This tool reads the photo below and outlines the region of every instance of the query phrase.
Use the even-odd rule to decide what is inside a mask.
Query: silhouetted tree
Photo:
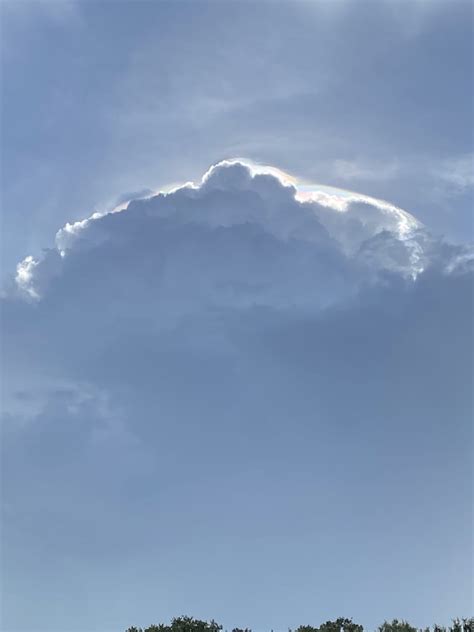
[[[393,619],[391,623],[386,621],[378,628],[378,632],[418,632],[417,628],[414,627],[407,622],[402,620],[400,621],[397,619]]]
[[[363,626],[355,623],[351,619],[345,618],[339,618],[334,621],[328,621],[320,625],[319,628],[308,625],[299,626],[294,632],[363,632]]]
[[[130,627],[125,632],[222,632],[222,626],[213,620],[207,622],[187,616],[181,616],[172,620],[170,625],[160,624],[144,628]],[[435,625],[431,628],[419,630],[404,620],[394,619],[390,622],[386,621],[377,628],[377,632],[474,632],[474,617],[461,619],[453,619],[451,626],[447,627]],[[363,626],[355,623],[349,618],[339,618],[334,621],[327,621],[318,627],[314,627],[310,625],[303,625],[296,628],[293,632],[364,632]],[[231,632],[253,632],[248,628],[233,628]],[[288,632],[292,632],[289,627]]]
[[[308,625],[301,625],[295,629],[295,632],[318,632],[318,628]]]
[[[320,626],[319,629],[320,632],[363,632],[363,626],[355,623],[351,619],[343,618],[339,618],[334,621],[328,621]]]

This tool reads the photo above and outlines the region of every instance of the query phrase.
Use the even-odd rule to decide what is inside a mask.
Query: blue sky
[[[6,2],[2,6],[2,330],[3,616],[4,631],[112,631],[188,613],[234,626],[279,630],[347,615],[371,629],[388,617],[406,618],[419,627],[469,614],[472,601],[472,190],[472,45],[472,4],[460,1],[216,2]]]

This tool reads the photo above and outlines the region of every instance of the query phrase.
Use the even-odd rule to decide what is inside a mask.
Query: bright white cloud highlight
[[[439,264],[440,246],[413,215],[388,202],[357,193],[316,184],[308,184],[274,167],[260,165],[240,159],[223,161],[211,167],[198,183],[191,182],[116,207],[108,212],[94,212],[89,218],[65,225],[56,235],[57,252],[50,251],[41,261],[28,257],[17,266],[17,288],[31,298],[38,299],[51,280],[65,271],[63,260],[100,247],[104,259],[110,258],[109,249],[121,248],[124,256],[115,263],[118,275],[130,249],[141,249],[150,266],[166,266],[166,276],[157,275],[156,291],[169,291],[180,304],[192,302],[197,287],[186,285],[200,270],[200,296],[218,302],[230,293],[221,290],[225,286],[246,288],[246,302],[281,304],[284,295],[292,302],[322,306],[351,294],[362,284],[371,283],[383,272],[414,279],[428,267]],[[272,269],[263,254],[256,249],[248,229],[253,226],[271,239],[275,250]],[[231,259],[214,261],[208,249],[223,244],[232,237],[243,242]],[[446,270],[453,270],[457,259],[465,262],[471,251],[469,247],[459,259],[459,253],[443,264]],[[172,226],[171,242],[161,243],[161,231]],[[143,235],[142,241],[152,239],[156,231],[155,247],[136,242],[136,235]],[[195,256],[206,251],[206,263],[200,263]],[[177,254],[183,238],[189,241],[184,251]],[[233,292],[233,300],[243,297],[242,291]],[[179,270],[179,278],[173,276]]]

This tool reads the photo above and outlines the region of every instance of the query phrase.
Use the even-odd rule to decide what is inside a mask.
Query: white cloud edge
[[[343,212],[347,211],[351,202],[369,203],[385,213],[395,214],[399,219],[399,238],[405,236],[411,231],[422,227],[421,222],[408,212],[386,201],[352,191],[324,185],[317,183],[308,183],[276,167],[257,163],[245,158],[233,158],[222,160],[212,165],[204,174],[199,182],[189,181],[156,190],[141,199],[150,199],[159,195],[170,195],[181,189],[187,188],[200,189],[218,167],[240,164],[248,168],[252,176],[264,174],[273,175],[284,187],[292,187],[296,189],[295,199],[300,202],[314,201],[321,205],[336,211]],[[60,239],[62,231],[71,234],[76,234],[85,228],[90,222],[106,215],[126,210],[131,202],[127,201],[108,211],[97,211],[87,218],[72,223],[68,223],[56,233],[56,244]],[[58,245],[58,250],[61,254],[62,250]]]
[[[248,168],[252,178],[258,175],[270,175],[277,179],[284,187],[294,189],[294,199],[302,204],[314,202],[337,213],[346,213],[352,203],[368,204],[378,209],[385,215],[396,216],[396,235],[399,240],[404,242],[410,252],[411,275],[414,280],[423,270],[422,260],[423,248],[412,237],[419,230],[424,228],[423,224],[410,213],[387,201],[353,191],[305,181],[271,165],[261,164],[245,158],[237,157],[222,160],[210,166],[198,182],[190,181],[165,187],[152,191],[147,195],[124,202],[108,210],[102,211],[94,211],[89,217],[72,223],[68,222],[57,231],[55,238],[56,250],[62,258],[66,256],[66,238],[72,235],[77,236],[88,227],[90,223],[107,215],[126,211],[130,203],[136,199],[146,200],[161,195],[167,196],[183,189],[200,189],[209,179],[214,172],[220,167],[238,164]],[[29,255],[17,264],[15,281],[18,289],[34,300],[39,300],[40,296],[34,285],[34,272],[41,260]],[[451,270],[456,266],[452,263],[446,268]],[[463,260],[467,259],[465,254]]]

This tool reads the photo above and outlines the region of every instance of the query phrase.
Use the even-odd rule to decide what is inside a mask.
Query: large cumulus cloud
[[[426,607],[457,581],[455,601],[462,608],[469,598],[468,532],[460,527],[457,547],[451,546],[450,513],[467,518],[472,361],[472,299],[471,248],[437,241],[412,215],[390,204],[358,194],[302,184],[273,169],[229,161],[213,167],[198,185],[190,184],[63,227],[56,236],[56,247],[19,264],[16,282],[3,298],[4,360],[10,368],[4,380],[5,530],[12,581],[6,598],[7,616],[28,625],[28,615],[16,619],[24,575],[39,577],[46,559],[63,569],[67,556],[80,570],[73,589],[80,592],[99,562],[109,582],[114,580],[113,549],[121,546],[125,565],[134,563],[165,592],[170,585],[165,609],[170,615],[183,608],[177,594],[215,607],[215,594],[230,602],[216,578],[226,572],[228,546],[239,549],[243,566],[272,567],[281,542],[296,530],[300,545],[280,561],[290,575],[300,562],[305,581],[294,615],[302,618],[315,590],[331,603],[331,575],[313,576],[306,560],[340,574],[360,555],[373,559],[374,583],[360,588],[363,593],[384,585],[385,594],[398,590],[398,573],[383,575],[385,564],[403,564],[408,590],[415,592],[419,569],[431,563],[434,543],[444,565],[454,556],[458,567],[427,587]],[[209,540],[222,552],[215,560],[217,574],[192,570],[188,581],[179,571],[189,558],[201,569],[210,555]],[[406,512],[417,523],[441,509],[441,516],[425,525],[425,540],[400,517]],[[133,608],[126,599],[116,610],[115,626],[132,620]],[[92,604],[77,614],[88,630],[98,606]],[[356,617],[361,594],[354,588],[344,597]],[[240,603],[253,603],[251,583],[239,593]],[[274,583],[275,603],[285,602],[281,584]],[[411,615],[408,594],[404,592],[402,617]],[[61,611],[49,629],[65,627]],[[157,566],[151,571],[145,560],[151,550]],[[46,582],[44,599],[59,588]],[[264,550],[257,544],[264,533],[270,545]],[[78,535],[77,528],[91,541],[88,549]],[[342,529],[350,512],[353,531]],[[224,540],[216,515],[227,525]],[[389,600],[381,597],[379,619]],[[72,597],[62,592],[65,611]],[[383,518],[373,521],[374,507]],[[26,526],[35,520],[33,536]],[[200,545],[190,545],[191,533]]]
[[[295,186],[291,178],[272,168],[253,167],[237,161],[223,161],[209,170],[198,185],[191,184],[142,200],[136,200],[107,214],[95,213],[89,218],[66,226],[57,232],[56,249],[47,251],[40,261],[28,257],[18,265],[16,281],[19,291],[39,299],[49,285],[53,294],[60,285],[68,285],[73,292],[85,291],[82,282],[86,274],[94,275],[94,286],[111,274],[110,288],[132,276],[134,281],[129,284],[139,290],[145,284],[153,296],[161,296],[162,309],[176,303],[194,305],[198,299],[207,303],[242,305],[257,304],[323,307],[346,296],[385,273],[414,278],[430,266],[440,265],[451,269],[457,265],[456,256],[464,261],[471,258],[471,251],[458,249],[452,254],[445,245],[435,241],[412,215],[388,203],[361,195],[319,186]]]

